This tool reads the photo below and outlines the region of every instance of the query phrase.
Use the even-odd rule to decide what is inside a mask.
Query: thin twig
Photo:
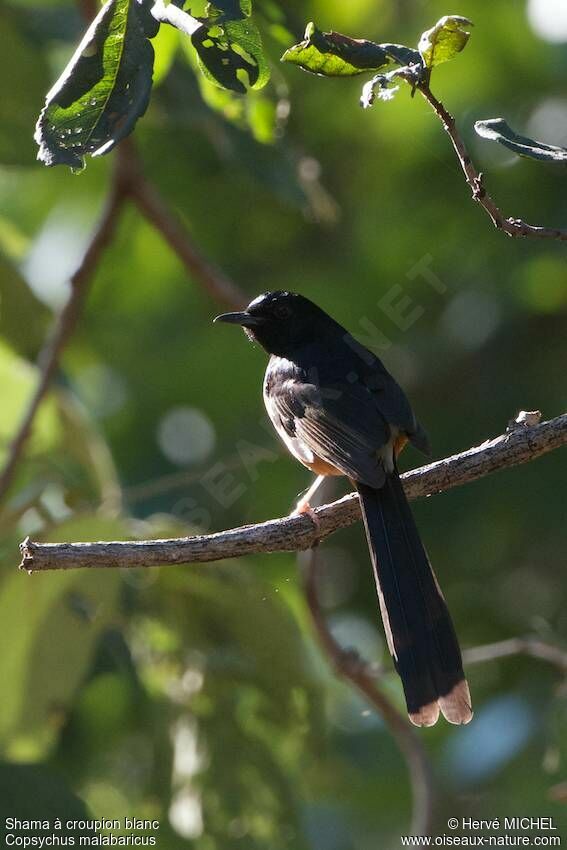
[[[126,197],[125,185],[121,177],[121,156],[119,152],[110,191],[106,200],[100,219],[78,267],[70,279],[71,291],[67,302],[57,318],[52,332],[46,341],[38,359],[39,378],[37,385],[25,411],[18,429],[10,444],[5,464],[0,474],[0,502],[4,498],[13,480],[18,464],[31,433],[34,419],[56,372],[60,356],[77,323],[86,294],[103,252],[113,238]]]
[[[344,650],[333,637],[320,606],[317,591],[317,549],[312,549],[307,563],[304,582],[306,599],[315,631],[322,648],[338,676],[348,681],[357,688],[376,710],[395,739],[407,765],[412,789],[413,810],[412,814],[411,833],[415,835],[429,835],[432,824],[434,798],[433,783],[430,766],[422,743],[407,721],[378,686],[370,665],[354,653]]]
[[[517,655],[524,655],[546,661],[554,666],[567,675],[567,652],[556,645],[550,644],[537,637],[516,637],[501,641],[468,649],[463,652],[463,659],[466,665],[494,660]]]
[[[152,225],[158,230],[195,280],[216,301],[233,308],[241,308],[247,304],[250,299],[237,285],[234,281],[206,258],[197,247],[187,229],[182,222],[170,209],[161,196],[155,185],[146,177],[132,142],[128,140],[128,164],[129,172],[128,189],[131,200]]]
[[[248,300],[246,295],[225,275],[202,255],[186,230],[171,212],[151,182],[144,175],[132,141],[127,139],[118,146],[112,183],[101,217],[80,263],[70,280],[71,290],[69,298],[57,319],[55,325],[38,358],[39,378],[37,386],[9,448],[5,464],[0,473],[0,502],[4,499],[12,482],[19,462],[31,433],[34,419],[56,373],[60,356],[75,328],[91,281],[103,254],[113,237],[125,202],[129,199],[136,204],[154,227],[161,233],[195,279],[215,300],[232,307],[242,307]]]
[[[567,229],[553,228],[531,225],[520,219],[512,218],[506,218],[491,196],[486,191],[483,174],[478,171],[471,158],[464,141],[457,128],[455,119],[438,99],[432,94],[427,80],[416,82],[410,77],[407,81],[415,87],[429,104],[441,122],[452,143],[466,180],[471,190],[473,199],[484,209],[491,219],[495,227],[513,238],[531,238],[559,240],[563,241],[567,240]]]
[[[111,568],[160,566],[194,562],[208,562],[260,552],[297,551],[309,549],[340,528],[352,524],[361,518],[357,494],[353,493],[335,502],[316,509],[317,527],[307,515],[292,516],[212,534],[166,540],[86,543],[62,543],[44,544],[26,540],[21,544],[22,568],[31,572],[43,570],[98,567]],[[497,470],[515,466],[530,461],[567,443],[567,413],[552,420],[533,426],[524,425],[479,446],[406,473],[402,477],[406,494],[412,499],[447,490],[476,480]]]

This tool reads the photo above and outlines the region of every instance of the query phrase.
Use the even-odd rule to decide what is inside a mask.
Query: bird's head
[[[262,294],[253,300],[244,311],[222,314],[213,320],[241,325],[249,337],[259,343],[268,353],[283,356],[291,356],[297,348],[309,343],[316,337],[324,332],[325,327],[331,324],[336,328],[336,323],[322,310],[305,297],[297,293],[279,290]]]

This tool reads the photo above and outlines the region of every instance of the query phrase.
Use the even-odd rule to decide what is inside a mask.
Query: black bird
[[[319,476],[346,475],[358,490],[388,647],[403,685],[410,720],[421,727],[435,724],[441,711],[450,723],[468,723],[472,717],[470,694],[464,675],[460,650],[448,608],[421,541],[397,471],[397,456],[407,442],[429,454],[428,441],[405,395],[378,357],[355,340],[340,324],[302,295],[285,291],[268,292],[254,299],[244,311],[220,315],[214,320],[238,324],[271,355],[264,381],[264,401],[271,421],[293,456]],[[308,500],[314,486],[297,509],[309,511]]]

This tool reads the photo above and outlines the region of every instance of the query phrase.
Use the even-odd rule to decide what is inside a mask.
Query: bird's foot
[[[306,498],[302,498],[296,505],[291,515],[293,516],[304,515],[308,515],[317,531],[320,531],[320,521],[315,510],[311,506],[309,502]]]

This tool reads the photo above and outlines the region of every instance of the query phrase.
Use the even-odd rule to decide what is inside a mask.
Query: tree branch
[[[129,170],[128,191],[131,199],[150,223],[160,232],[165,240],[184,265],[189,273],[203,288],[209,295],[219,302],[235,309],[240,309],[247,304],[250,299],[238,286],[235,282],[214,265],[200,252],[186,228],[178,217],[169,209],[153,183],[146,177],[133,144],[130,140],[128,144],[129,159],[128,166]],[[168,9],[176,8],[169,5]]]
[[[494,660],[517,655],[524,655],[545,661],[558,668],[562,673],[567,674],[567,651],[536,637],[518,637],[468,649],[463,652],[463,659],[466,665]]]
[[[316,509],[317,527],[307,515],[292,516],[212,534],[166,540],[88,543],[65,543],[43,544],[26,539],[21,545],[22,559],[21,568],[33,572],[43,570],[98,567],[111,568],[161,566],[195,562],[208,562],[262,552],[307,550],[338,529],[352,524],[360,519],[357,493],[352,493],[339,500]],[[556,418],[536,425],[520,424],[508,432],[479,446],[406,473],[402,477],[406,494],[412,499],[447,490],[481,478],[497,470],[512,467],[532,460],[567,443],[567,413]],[[526,416],[517,419],[525,423],[532,421]]]
[[[4,499],[12,482],[19,462],[31,433],[34,419],[56,373],[60,356],[75,329],[89,286],[103,254],[113,237],[125,202],[129,199],[134,202],[152,225],[160,232],[194,278],[215,300],[232,307],[241,307],[248,302],[247,296],[225,275],[201,254],[184,227],[173,215],[151,182],[145,177],[132,140],[125,140],[117,147],[115,167],[110,190],[101,217],[80,263],[70,280],[71,292],[68,300],[57,319],[55,325],[38,358],[39,377],[37,386],[9,448],[5,464],[0,473],[0,502]]]
[[[312,549],[305,574],[305,594],[313,625],[322,649],[339,677],[349,681],[368,701],[376,710],[395,739],[407,765],[411,783],[413,804],[412,819],[410,833],[416,835],[426,835],[430,833],[432,822],[434,797],[433,780],[430,767],[423,744],[405,718],[396,708],[380,688],[370,665],[353,652],[345,650],[335,641],[320,607],[317,591],[317,549]]]
[[[35,390],[29,401],[18,429],[9,447],[6,462],[0,474],[0,502],[4,498],[12,482],[18,464],[30,435],[35,416],[57,370],[60,355],[76,326],[86,294],[101,257],[114,235],[126,197],[126,189],[123,177],[122,166],[123,162],[119,149],[110,191],[97,226],[80,263],[70,280],[71,290],[68,300],[57,319],[51,334],[46,341],[38,359],[39,379]]]
[[[567,240],[567,229],[551,228],[531,225],[520,219],[512,218],[506,218],[493,199],[485,189],[483,174],[477,170],[471,158],[465,143],[456,126],[456,122],[454,118],[430,90],[428,81],[424,80],[416,83],[412,77],[406,77],[407,82],[418,90],[431,107],[441,122],[452,143],[466,180],[472,192],[472,197],[485,211],[491,219],[495,227],[513,238],[534,238],[559,240],[563,241]]]

